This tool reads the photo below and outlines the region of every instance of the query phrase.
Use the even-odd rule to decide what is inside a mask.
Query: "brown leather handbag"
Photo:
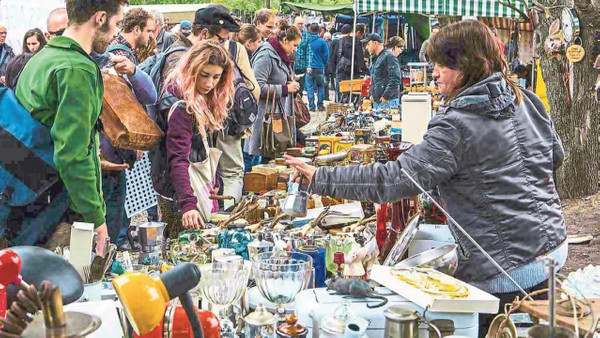
[[[102,112],[100,117],[103,127],[103,131],[113,146],[119,148],[138,150],[151,150],[161,139],[165,135],[162,131],[148,115],[136,98],[124,79],[119,76],[103,73],[104,93],[102,104]]]
[[[269,109],[270,86],[267,86],[267,92],[265,104],[265,119],[263,123],[261,133],[260,150],[262,155],[269,158],[276,158],[286,151],[286,149],[294,146],[292,137],[293,133],[293,129],[294,117],[288,117],[281,106],[279,101],[276,97],[276,93],[274,91],[272,95],[271,109]],[[280,112],[277,112],[278,105],[280,108]]]
[[[301,95],[296,94],[293,102],[293,106],[296,119],[296,124],[298,128],[302,128],[310,122],[311,118],[309,110],[305,103],[303,101]]]

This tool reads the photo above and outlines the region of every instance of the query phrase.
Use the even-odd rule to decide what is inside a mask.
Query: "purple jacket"
[[[190,158],[193,158],[194,162],[200,161],[206,158],[206,151],[200,140],[199,142],[198,132],[193,115],[187,113],[183,107],[176,107],[168,122],[168,127],[166,137],[166,142],[167,156],[169,168],[169,175],[175,189],[177,201],[183,213],[192,210],[198,210],[197,205],[197,199],[191,186],[188,169],[190,164]],[[169,112],[163,112],[166,116]]]

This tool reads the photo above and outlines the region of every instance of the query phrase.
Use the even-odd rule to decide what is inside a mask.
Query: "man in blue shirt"
[[[315,105],[314,94],[317,90],[318,101],[317,102],[319,110],[324,110],[323,103],[325,90],[324,73],[325,66],[328,62],[329,58],[329,49],[325,40],[319,37],[319,26],[317,23],[313,23],[309,26],[310,38],[310,45],[313,54],[311,62],[310,69],[307,69],[308,76],[306,81],[309,105],[310,111],[315,111]]]
[[[305,28],[305,22],[303,16],[297,16],[294,20],[294,24],[300,31],[302,35],[300,43],[296,51],[296,55],[295,74],[300,75],[306,74],[307,70],[311,68],[310,67],[312,60],[312,49],[310,46],[311,37],[307,32]],[[304,91],[305,87],[306,79],[302,79],[299,83],[300,84],[300,88],[299,92],[301,96]]]

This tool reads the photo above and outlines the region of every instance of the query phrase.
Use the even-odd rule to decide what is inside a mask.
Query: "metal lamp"
[[[165,306],[167,302],[175,297],[179,298],[192,327],[195,338],[204,336],[192,299],[188,292],[200,282],[200,272],[197,266],[191,263],[184,263],[156,277],[151,277],[142,273],[136,272],[127,273],[116,278],[112,282],[122,304],[126,315],[136,334],[143,335],[152,331],[163,318],[165,311]]]

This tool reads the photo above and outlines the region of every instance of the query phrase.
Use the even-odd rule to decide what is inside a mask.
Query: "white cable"
[[[519,290],[522,293],[528,298],[533,301],[533,300],[528,294],[507,272],[485,251],[464,229],[458,222],[454,220],[452,216],[440,205],[437,202],[420,184],[403,168],[401,168],[401,172],[405,174],[409,179],[412,183],[416,185],[418,189],[422,191],[447,217],[479,251],[481,251],[483,255],[501,271]]]

